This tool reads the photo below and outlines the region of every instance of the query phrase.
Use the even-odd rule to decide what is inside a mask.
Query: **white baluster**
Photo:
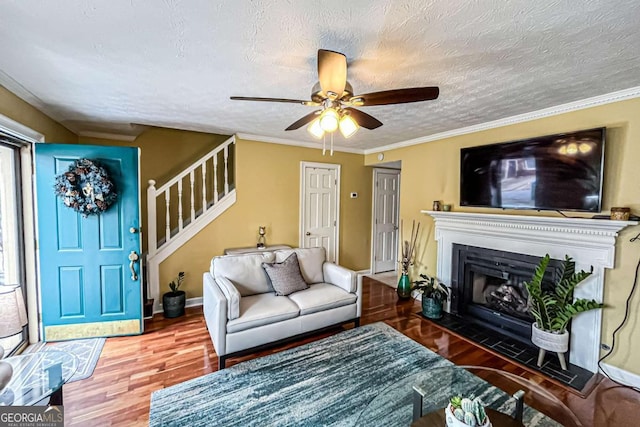
[[[171,238],[170,217],[170,187],[165,190],[166,213],[166,231],[165,244],[168,243]]]
[[[178,194],[178,227],[180,232],[183,228],[183,215],[182,198],[183,188],[182,179],[180,179],[177,184]]]
[[[207,165],[207,161],[205,160],[202,164],[202,213],[203,213],[207,210],[208,206],[206,192],[207,194],[206,187],[206,183]]]
[[[148,182],[149,186],[147,190],[147,210],[148,218],[147,222],[148,248],[149,256],[153,256],[157,250],[157,230],[156,195],[155,180],[149,180]]]
[[[218,177],[217,169],[218,157],[218,153],[216,153],[213,158],[213,175],[214,179],[213,184],[213,188],[214,204],[218,202],[218,188],[217,175]]]
[[[228,146],[227,144],[224,148],[224,180],[225,196],[229,193],[228,172],[228,155],[229,153]]]
[[[195,214],[194,193],[194,179],[195,177],[194,170],[190,170],[190,201],[191,213],[190,211],[191,217],[191,222],[192,224],[195,219]]]

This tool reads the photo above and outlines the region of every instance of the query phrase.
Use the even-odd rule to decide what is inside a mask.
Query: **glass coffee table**
[[[75,355],[61,351],[53,350],[26,354],[10,357],[2,360],[12,365],[13,375],[8,385],[0,394],[0,406],[28,406],[46,403],[41,401],[50,397],[49,405],[63,405],[62,386],[71,379],[77,368],[77,359]]]
[[[444,426],[444,411],[451,397],[456,395],[481,397],[490,413],[496,414],[492,420],[493,427],[508,426],[549,427],[554,426],[583,427],[577,417],[556,397],[534,382],[508,372],[486,367],[447,365],[406,376],[380,392],[362,411],[356,425],[361,426],[384,425],[411,426]]]

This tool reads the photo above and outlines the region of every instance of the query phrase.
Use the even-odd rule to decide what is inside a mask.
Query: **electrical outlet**
[[[607,351],[611,350],[611,347],[608,345],[603,343],[602,345],[601,343],[601,348],[602,350]]]

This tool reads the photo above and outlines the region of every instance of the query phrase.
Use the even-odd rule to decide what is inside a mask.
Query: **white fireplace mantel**
[[[437,277],[445,283],[451,283],[452,275],[452,255],[453,243],[542,257],[547,254],[556,259],[563,259],[567,254],[575,260],[577,270],[589,270],[593,265],[593,275],[575,289],[575,298],[587,298],[602,301],[604,293],[604,268],[614,268],[615,242],[619,231],[628,226],[639,224],[634,221],[617,221],[580,218],[550,217],[435,211],[422,210],[422,213],[432,216],[435,221],[435,238],[438,244],[437,259]],[[573,319],[569,362],[593,372],[598,372],[597,362],[599,354],[602,319],[602,310],[594,310],[580,315]]]

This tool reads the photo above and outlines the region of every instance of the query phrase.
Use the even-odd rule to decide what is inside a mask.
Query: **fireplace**
[[[452,269],[450,313],[492,329],[499,334],[505,335],[530,345],[531,325],[534,321],[529,311],[528,294],[524,282],[530,280],[540,259],[539,257],[523,254],[459,244],[452,244]],[[560,275],[562,262],[558,260],[551,260],[543,281],[543,287],[552,287]]]
[[[421,211],[435,219],[435,238],[437,242],[437,277],[448,285],[458,280],[452,257],[454,244],[527,255],[537,258],[548,254],[554,259],[563,259],[566,254],[576,261],[576,270],[589,270],[593,266],[593,274],[573,291],[576,298],[603,300],[605,269],[613,268],[617,233],[627,226],[638,224],[632,221],[619,221],[576,218],[513,215],[461,212]],[[571,325],[572,332],[570,341],[569,362],[591,372],[598,372],[602,319],[602,310],[593,310],[582,314],[573,319]],[[446,310],[458,309],[460,298],[458,292]],[[530,338],[530,330],[525,335]]]

